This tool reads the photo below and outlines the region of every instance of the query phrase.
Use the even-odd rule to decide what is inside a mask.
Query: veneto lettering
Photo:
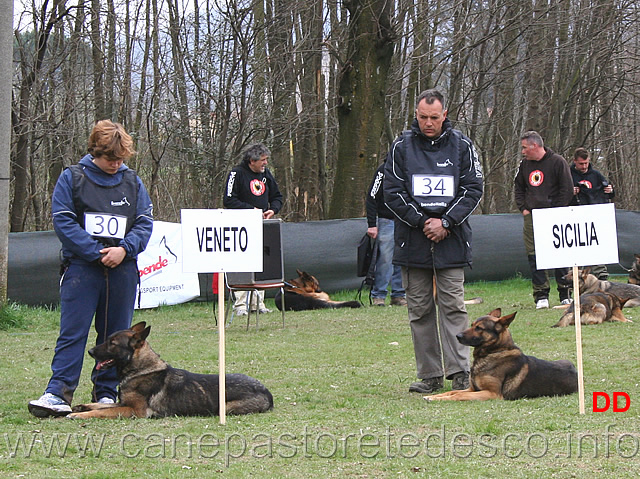
[[[248,243],[248,234],[245,227],[233,227],[209,227],[197,228],[198,245],[201,252],[229,252],[246,251]]]
[[[553,245],[556,249],[586,246],[594,246],[599,245],[598,237],[595,225],[592,221],[589,225],[587,221],[584,224],[580,223],[553,225],[552,231],[554,239]]]

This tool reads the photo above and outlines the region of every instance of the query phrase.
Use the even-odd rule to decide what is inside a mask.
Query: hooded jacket
[[[590,163],[587,170],[584,174],[578,170],[573,164],[570,168],[574,186],[580,188],[580,192],[572,198],[570,205],[587,205],[608,203],[615,195],[615,190],[610,193],[605,193],[604,189],[608,182],[601,172],[595,169]]]
[[[516,174],[515,181],[515,199],[517,207],[521,211],[543,208],[568,206],[573,194],[573,185],[568,163],[559,155],[549,148],[545,147],[545,155],[538,161],[523,159]]]
[[[122,215],[127,217],[126,233],[122,239],[117,239],[113,245],[123,247],[127,253],[126,260],[136,259],[138,254],[145,249],[151,235],[153,226],[153,207],[149,196],[140,178],[124,164],[119,169],[115,174],[106,173],[93,163],[93,155],[85,155],[76,167],[91,185],[86,191],[97,190],[106,198],[112,196],[108,203],[113,206],[113,211],[102,211],[102,213],[116,213],[119,205],[128,201],[123,200],[123,196],[129,187],[125,178],[125,172],[133,173],[135,177],[136,198],[131,200],[136,211]],[[52,198],[52,212],[54,229],[62,244],[62,255],[65,260],[91,262],[97,261],[101,257],[100,250],[106,246],[98,237],[90,235],[83,227],[84,223],[85,206],[94,204],[94,198],[83,197],[74,182],[72,169],[66,168],[60,176],[55,186]]]
[[[442,134],[436,139],[427,138],[420,129],[415,118],[410,130],[404,132],[392,145],[385,164],[384,189],[384,201],[396,217],[395,234],[395,246],[393,263],[402,266],[437,269],[468,266],[472,265],[471,228],[467,220],[481,200],[483,189],[483,177],[481,167],[471,140],[452,127],[448,119],[444,120]],[[435,244],[424,235],[423,225],[430,218],[444,218],[450,223],[449,236]]]
[[[227,177],[225,193],[223,199],[223,207],[231,209],[245,209],[260,208],[263,212],[272,209],[276,215],[282,207],[282,197],[277,184],[269,169],[266,169],[264,173],[254,173],[244,161],[238,165],[234,167]]]

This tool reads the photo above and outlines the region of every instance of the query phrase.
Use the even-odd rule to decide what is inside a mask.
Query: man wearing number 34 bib
[[[153,228],[152,203],[140,178],[123,163],[134,154],[132,139],[120,124],[103,120],[96,123],[89,138],[87,155],[60,175],[52,196],[53,226],[62,245],[62,262],[60,286],[60,331],[51,365],[52,375],[44,395],[29,403],[29,409],[36,417],[61,416],[68,414],[81,372],[86,344],[92,321],[95,315],[96,344],[101,344],[113,332],[129,328],[131,324],[138,281],[137,255],[145,249]],[[118,380],[115,367],[100,371],[94,367],[91,378],[94,385],[92,401],[113,402],[117,399]]]
[[[453,389],[464,389],[468,388],[469,348],[460,344],[455,336],[469,326],[464,300],[464,266],[471,266],[471,228],[467,220],[479,203],[483,192],[483,177],[480,164],[471,140],[452,127],[448,119],[443,95],[437,90],[427,90],[420,94],[416,103],[416,117],[410,130],[404,132],[391,146],[386,162],[383,187],[385,202],[395,215],[395,243],[393,264],[401,266],[416,361],[418,381],[410,384],[409,391],[430,394],[443,387],[444,377],[451,379]]]

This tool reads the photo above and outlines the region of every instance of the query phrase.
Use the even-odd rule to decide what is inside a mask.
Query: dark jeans
[[[138,269],[135,261],[127,261],[113,269],[104,268],[95,264],[83,263],[72,263],[63,276],[60,287],[61,303],[60,331],[51,367],[53,373],[45,392],[51,393],[63,398],[70,404],[78,384],[85,356],[85,349],[92,321],[95,315],[96,344],[101,344],[113,332],[129,328],[131,324],[138,281]],[[117,387],[119,382],[115,368],[98,371],[94,368],[91,377],[94,384],[94,399],[105,397],[117,398]]]

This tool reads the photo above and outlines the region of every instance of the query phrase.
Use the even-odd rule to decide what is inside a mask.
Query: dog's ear
[[[140,334],[141,341],[142,340],[146,340],[150,332],[151,327],[149,326],[147,326]]]
[[[585,278],[589,275],[591,271],[591,267],[587,266],[588,267],[584,267],[582,273],[582,277]]]
[[[305,276],[303,275],[306,274],[302,271],[298,269],[296,269],[296,271],[299,277]]]
[[[134,335],[130,339],[130,343],[135,349],[139,348],[149,335],[151,327],[149,326],[141,330],[136,330]]]
[[[487,315],[497,318],[500,318],[501,316],[501,308],[496,308]]]
[[[499,318],[499,322],[506,328],[509,326],[514,319],[517,313],[518,312],[514,312],[514,313]]]
[[[132,326],[131,327],[130,329],[136,332],[141,332],[146,326],[146,322],[142,321]]]

